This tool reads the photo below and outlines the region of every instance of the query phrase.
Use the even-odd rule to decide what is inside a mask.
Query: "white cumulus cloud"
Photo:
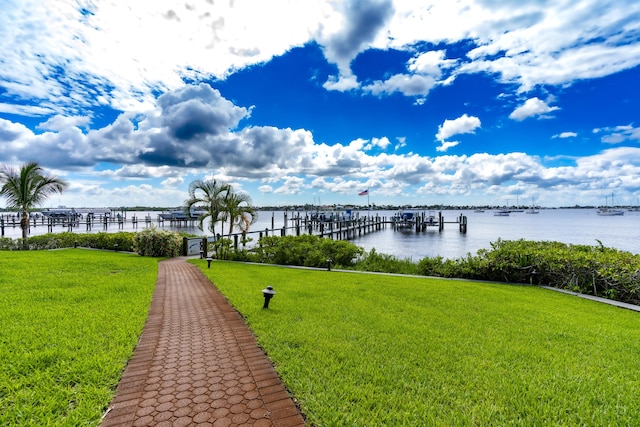
[[[455,135],[475,133],[475,130],[481,126],[481,120],[477,117],[464,114],[458,118],[452,120],[446,119],[439,127],[435,138],[442,143],[437,149],[439,151],[445,151],[450,148],[459,144],[459,141],[448,141],[446,140]]]
[[[509,117],[514,120],[521,121],[526,119],[526,118],[538,116],[544,118],[548,117],[547,114],[553,111],[559,110],[559,107],[555,106],[550,106],[544,101],[536,97],[525,100],[524,104],[517,108],[511,113]]]

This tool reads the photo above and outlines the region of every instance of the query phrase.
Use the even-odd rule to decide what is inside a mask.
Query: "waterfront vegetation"
[[[0,372],[0,426],[63,426],[97,425],[113,395],[123,369],[131,355],[145,322],[157,276],[157,259],[121,253],[70,249],[54,251],[4,252],[0,258]]]
[[[479,250],[476,254],[452,260],[439,257],[425,258],[416,263],[409,260],[378,253],[374,250],[367,252],[345,241],[337,241],[307,235],[296,237],[292,236],[263,238],[254,253],[231,252],[228,258],[286,265],[298,265],[325,268],[330,258],[334,267],[364,271],[483,280],[527,284],[539,284],[634,304],[640,304],[640,255],[601,246],[574,245],[555,242],[540,242],[523,240],[509,241],[499,240],[491,244],[491,249]]]
[[[386,426],[391,425],[594,425],[624,426],[640,424],[640,383],[637,379],[637,367],[640,362],[640,320],[639,313],[535,287],[441,279],[297,269],[216,261],[208,269],[204,260],[193,260],[241,313],[307,416],[310,425]],[[262,309],[261,290],[271,284],[277,293],[266,310]]]
[[[183,237],[194,237],[187,233],[179,233],[153,227],[149,227],[137,232],[117,232],[75,233],[71,232],[51,233],[29,237],[27,241],[27,247],[31,250],[43,250],[78,247],[95,249],[114,250],[128,252],[135,252],[142,256],[163,257],[172,257],[181,255]],[[19,240],[1,237],[0,242],[0,250],[22,250],[22,245]]]
[[[426,257],[417,262],[379,253],[373,249],[367,252],[347,241],[334,240],[311,235],[295,236],[263,236],[252,249],[234,248],[232,239],[222,238],[209,244],[208,253],[218,259],[325,268],[331,263],[334,268],[413,275],[417,275],[545,285],[633,304],[640,304],[640,255],[607,247],[569,244],[557,242],[517,240],[512,241],[500,240],[491,243],[491,247],[457,259],[445,259],[441,257]],[[28,247],[32,249],[51,249],[76,246],[93,248],[136,252],[142,256],[172,257],[180,253],[182,239],[188,235],[151,227],[137,233],[131,232],[80,234],[67,232],[33,236],[28,239]],[[22,249],[21,241],[8,238],[0,238],[0,249]]]

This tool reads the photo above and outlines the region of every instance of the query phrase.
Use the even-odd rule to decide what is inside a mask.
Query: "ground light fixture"
[[[333,259],[329,258],[326,260],[327,264],[327,271],[331,271],[331,266],[332,260]]]
[[[264,298],[264,302],[263,309],[267,309],[269,305],[269,303],[271,299],[276,293],[273,289],[273,287],[271,286],[267,286],[266,288],[262,290],[262,291]]]
[[[210,268],[211,263],[213,259],[211,258],[213,257],[209,256],[206,258],[207,264],[207,268]]]

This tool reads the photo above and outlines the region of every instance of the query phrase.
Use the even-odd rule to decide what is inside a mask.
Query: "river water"
[[[538,214],[528,214],[524,212],[512,213],[508,216],[495,216],[493,211],[487,210],[481,214],[470,210],[455,210],[441,211],[446,223],[440,233],[437,228],[429,228],[425,233],[406,230],[395,230],[390,225],[381,231],[363,235],[349,241],[367,250],[374,248],[378,252],[416,261],[427,256],[431,257],[440,256],[451,259],[465,256],[469,253],[475,254],[477,250],[491,247],[491,243],[499,239],[508,240],[524,239],[538,241],[557,241],[570,244],[598,245],[598,239],[605,246],[640,254],[640,212],[625,212],[623,216],[598,216],[595,209],[541,209]],[[262,229],[270,226],[273,215],[276,227],[283,222],[281,212],[264,213],[253,229]],[[460,215],[466,215],[468,225],[466,234],[460,233],[458,225],[454,223]],[[373,215],[391,218],[397,211],[374,211]],[[353,214],[363,216],[368,212],[360,211]],[[430,214],[428,210],[415,212]]]
[[[605,246],[640,254],[640,212],[627,212],[622,216],[598,216],[595,209],[541,209],[538,214],[512,213],[508,216],[495,216],[493,211],[488,210],[482,213],[466,210],[453,210],[441,211],[446,221],[455,222],[460,215],[467,215],[467,234],[460,233],[457,223],[447,223],[441,233],[435,227],[423,232],[394,230],[390,225],[382,230],[354,238],[351,242],[369,251],[374,248],[378,252],[416,261],[427,256],[431,257],[440,256],[451,259],[465,256],[469,253],[475,254],[477,250],[490,247],[491,243],[499,239],[508,240],[522,239],[540,241],[556,241],[573,244],[598,245],[598,240]],[[280,230],[284,225],[285,211],[260,211],[257,222],[251,227],[252,237],[257,240],[257,231],[269,230],[269,234],[280,234]],[[144,219],[148,215],[155,226],[160,226],[157,222],[158,212],[126,212],[127,223],[120,229],[117,224],[109,225],[107,232],[142,230],[146,225]],[[391,218],[396,211],[355,211],[352,215],[361,217],[369,215]],[[20,238],[20,229],[5,221],[5,237]],[[166,222],[162,228],[180,230],[199,235],[207,235],[195,227],[170,227]],[[48,233],[47,226],[39,225],[30,231],[31,235]],[[291,227],[291,218],[298,215],[304,217],[305,212],[290,212],[286,213]],[[139,219],[138,227],[134,228],[130,221],[134,215]],[[57,232],[68,231],[63,226],[56,226],[52,231]],[[91,232],[104,231],[100,224],[96,224]],[[83,225],[73,230],[80,233],[87,232]]]
[[[507,240],[523,239],[537,241],[557,241],[570,244],[598,245],[598,239],[605,246],[640,254],[640,212],[627,212],[622,216],[597,216],[595,209],[543,209],[538,214],[512,213],[508,216],[495,216],[493,211],[478,213],[471,211],[444,211],[445,221],[453,221],[460,214],[467,216],[468,226],[466,234],[461,234],[455,224],[445,224],[444,231],[431,230],[425,233],[401,232],[388,228],[382,232],[357,238],[352,242],[368,250],[375,247],[377,252],[392,254],[399,257],[410,258],[416,261],[427,256],[431,257],[438,256],[453,259],[464,256],[468,253],[475,254],[478,249],[491,248],[490,244],[500,239]]]

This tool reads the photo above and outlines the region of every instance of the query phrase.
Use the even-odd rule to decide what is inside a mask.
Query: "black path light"
[[[266,288],[262,290],[262,292],[264,296],[264,302],[263,309],[267,309],[270,301],[272,297],[277,293],[274,291],[272,286],[267,286]]]
[[[530,284],[535,285],[539,285],[539,274],[534,268],[530,273]]]
[[[332,260],[333,259],[329,258],[326,260],[327,264],[327,270],[330,271],[331,271],[331,266]]]
[[[210,268],[211,263],[212,261],[212,257],[210,256],[209,255],[206,259],[208,268]]]

